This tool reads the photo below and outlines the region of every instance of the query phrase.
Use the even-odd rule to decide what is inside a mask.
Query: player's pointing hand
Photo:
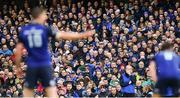
[[[93,36],[95,34],[95,30],[89,30],[91,31],[87,31],[83,33],[83,37],[85,38]]]

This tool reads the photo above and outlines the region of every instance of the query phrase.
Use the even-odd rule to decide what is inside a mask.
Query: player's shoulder
[[[28,26],[28,24],[24,24],[26,25],[23,25],[18,28],[19,30],[19,34],[17,35],[22,36],[25,30],[27,30]]]
[[[19,35],[21,35],[25,34],[26,31],[32,29],[42,29],[40,30],[46,31],[47,29],[47,27],[43,25],[34,23],[30,23],[26,24],[20,27],[20,31]]]
[[[165,52],[161,51],[157,53],[156,53],[153,58],[153,60],[155,60],[159,58],[162,58],[164,54],[164,53]]]
[[[157,53],[155,53],[154,57],[159,57],[157,56],[162,55],[162,52],[161,51]]]
[[[21,32],[22,31],[23,31],[29,27],[29,24],[24,24],[26,25],[21,25],[23,26],[19,27]]]
[[[158,55],[155,57],[161,57],[168,56],[169,57],[170,56],[174,58],[179,58],[179,54],[178,56],[175,52],[171,51],[162,51],[156,54]]]
[[[179,59],[180,57],[180,55],[179,55],[174,52],[173,51],[173,55],[174,57]]]

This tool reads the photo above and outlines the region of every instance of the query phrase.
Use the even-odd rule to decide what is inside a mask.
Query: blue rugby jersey
[[[28,53],[27,63],[28,67],[32,67],[45,66],[50,66],[51,64],[51,59],[50,54],[48,48],[48,37],[55,37],[55,34],[57,33],[53,33],[51,29],[43,25],[35,23],[31,23],[27,25],[22,27],[21,32],[19,34],[19,41],[23,43],[25,48],[27,49]]]
[[[158,53],[155,57],[155,59],[157,67],[157,73],[158,79],[164,79],[171,78],[169,79],[174,78],[179,78],[180,76],[179,68],[180,64],[180,57],[176,54],[174,52],[168,51],[162,51]]]

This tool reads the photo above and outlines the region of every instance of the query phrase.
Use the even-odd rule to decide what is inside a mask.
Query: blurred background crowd
[[[54,39],[50,38],[49,48],[52,56],[52,62],[54,70],[54,76],[57,83],[58,95],[62,97],[80,97],[84,96],[89,97],[105,97],[140,96],[149,97],[153,95],[154,83],[149,76],[148,62],[153,58],[155,54],[161,50],[162,43],[167,40],[168,40],[174,44],[174,49],[177,54],[180,54],[180,5],[178,0],[20,0],[0,0],[0,76],[0,96],[12,96],[17,97],[22,96],[22,91],[24,78],[20,79],[17,78],[15,73],[16,69],[14,63],[14,58],[15,46],[18,41],[18,34],[21,29],[21,26],[25,25],[31,21],[31,11],[32,7],[39,6],[47,8],[48,16],[47,26],[56,25],[60,30],[69,31],[73,31],[83,33],[83,32],[91,29],[95,29],[96,33],[94,36],[84,40],[72,41],[67,41],[63,40],[59,41],[55,41]],[[40,81],[35,91],[36,92],[35,96],[44,96],[43,88]],[[23,61],[26,61],[27,54],[26,50],[22,50],[24,53]],[[26,63],[22,62],[21,65],[25,71],[26,67]]]

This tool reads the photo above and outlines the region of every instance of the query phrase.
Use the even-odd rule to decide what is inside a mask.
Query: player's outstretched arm
[[[76,40],[85,38],[93,36],[95,32],[95,30],[89,30],[91,31],[82,32],[84,33],[71,32],[59,31],[56,35],[56,39],[58,40],[62,39],[69,40]]]
[[[156,69],[156,63],[153,61],[151,61],[149,67],[149,71],[151,78],[154,82],[157,82],[157,78]]]
[[[21,61],[22,57],[21,59],[22,55],[22,50],[24,47],[22,43],[18,43],[16,46],[15,57],[16,61],[15,59],[16,67],[16,75],[19,77],[21,77],[22,73],[21,66],[20,65]]]

